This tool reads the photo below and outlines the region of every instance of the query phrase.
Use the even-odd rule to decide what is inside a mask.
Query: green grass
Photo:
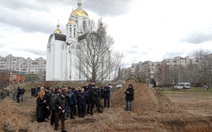
[[[166,88],[154,88],[155,90],[162,94],[172,94],[187,93],[185,92],[190,93],[207,94],[212,94],[212,88],[210,88],[207,90],[204,89],[200,87],[192,87],[189,89],[180,89]]]

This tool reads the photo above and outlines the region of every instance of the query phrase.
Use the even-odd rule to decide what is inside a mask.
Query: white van
[[[184,89],[190,89],[190,83],[188,82],[181,82],[176,85],[182,86]]]

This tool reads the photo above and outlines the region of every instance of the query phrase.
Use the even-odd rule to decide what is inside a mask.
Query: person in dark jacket
[[[22,86],[21,91],[20,100],[23,101],[24,100],[24,96],[25,90]]]
[[[5,86],[0,93],[1,100],[2,99],[3,99],[8,96],[10,96],[9,93],[9,92],[6,88]]]
[[[46,100],[46,104],[45,115],[47,119],[49,117],[51,112],[50,109],[50,87],[46,87],[45,89],[45,93],[44,98]]]
[[[86,99],[85,95],[84,88],[82,88],[78,96],[78,100],[79,114],[79,118],[84,118],[86,109]]]
[[[51,126],[53,126],[55,122],[55,110],[54,103],[56,99],[59,95],[59,93],[57,89],[55,89],[51,92],[50,97],[50,102],[51,116],[51,123],[50,121]]]
[[[69,94],[71,90],[71,87],[68,87],[65,91],[66,95],[65,99],[66,97],[66,101],[65,108],[66,106],[65,115],[67,119],[70,115],[70,111],[69,98]]]
[[[16,100],[17,92],[18,92],[17,88],[13,87],[13,92],[12,90],[13,96],[13,100]]]
[[[131,112],[132,110],[132,102],[134,99],[134,89],[132,85],[133,84],[129,84],[129,85],[125,92],[124,92],[126,96],[125,95],[126,105],[126,111],[130,110]],[[130,106],[128,106],[129,103]]]
[[[89,114],[91,110],[91,105],[92,103],[91,98],[91,94],[93,91],[95,86],[94,82],[89,82],[88,87],[87,85],[87,90],[85,91],[86,101],[87,114]]]
[[[93,88],[93,92],[92,90],[90,94],[91,98],[91,108],[90,115],[93,115],[93,110],[95,104],[97,108],[97,110],[100,114],[101,110],[100,112],[100,101],[98,89],[98,86],[95,86],[94,90]]]
[[[16,98],[18,103],[20,102],[21,91],[20,87],[18,87],[17,92]]]
[[[61,121],[61,126],[62,132],[66,132],[65,127],[65,94],[66,96],[65,92],[61,92],[57,98],[56,99],[54,103],[55,111],[55,130],[59,129],[58,128],[58,124],[60,118]]]
[[[70,113],[70,117],[71,119],[75,119],[74,116],[75,108],[77,104],[77,100],[74,90],[75,92],[75,88],[72,88],[69,94],[69,99]]]
[[[41,90],[38,97],[36,103],[37,101],[37,108],[36,106],[37,111],[36,109],[37,117],[37,122],[44,122],[45,120],[45,113],[46,105],[46,101],[44,97],[45,95],[45,91],[43,90]]]
[[[109,108],[110,104],[110,88],[108,84],[106,84],[104,88],[104,108],[107,108],[105,107]]]

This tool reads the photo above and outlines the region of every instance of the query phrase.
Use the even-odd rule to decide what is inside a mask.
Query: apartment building
[[[18,71],[22,73],[29,74],[38,74],[40,78],[45,79],[46,67],[46,60],[45,60],[41,57],[34,60],[33,60],[30,58],[29,57],[26,59],[22,57],[16,57],[10,54],[9,55],[5,57],[1,57],[0,55],[0,69],[4,70],[14,71]]]

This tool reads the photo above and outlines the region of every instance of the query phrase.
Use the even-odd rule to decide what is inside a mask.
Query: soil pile
[[[112,94],[112,96],[111,100],[114,107],[118,106],[125,107],[123,104],[125,104],[125,96],[124,92],[128,86],[129,83],[133,85],[134,89],[134,95],[133,108],[133,112],[139,114],[139,115],[148,114],[153,114],[149,112],[153,112],[174,112],[179,111],[182,109],[180,108],[168,99],[168,98],[152,89],[148,88],[146,84],[135,83],[137,82],[133,80],[131,80],[127,82],[127,83],[124,87],[119,89]]]
[[[75,120],[66,119],[65,123],[65,127],[67,131],[72,131],[76,132],[80,131],[93,132],[113,132],[122,131],[145,132],[167,132],[174,131],[178,132],[181,131],[185,131],[200,132],[198,131],[208,132],[212,131],[211,125],[212,117],[207,117],[200,115],[195,115],[184,110],[171,101],[165,96],[147,87],[147,85],[138,83],[134,80],[130,80],[125,84],[123,88],[117,89],[111,92],[111,106],[109,109],[105,108],[103,113],[99,113],[95,110],[93,116],[87,114],[85,118],[78,118],[77,116]],[[39,131],[43,132],[50,131],[50,132],[54,131],[52,127],[49,122],[37,123],[35,118],[36,98],[29,98],[20,105],[15,102],[8,97],[1,101],[0,104],[1,109],[0,116],[0,127],[3,131],[20,132],[35,132]],[[130,82],[133,85],[135,94],[133,104],[133,111],[125,111],[125,96],[124,92]]]
[[[8,97],[0,101],[1,112],[0,113],[0,130],[2,130],[6,132],[26,132],[31,131],[29,132],[46,131],[50,131],[54,130],[49,126],[49,123],[37,123],[35,119],[35,107],[25,106],[24,107],[21,105],[17,103],[9,97]]]
[[[132,84],[134,88],[134,92],[133,111],[129,113],[129,112],[122,113],[122,115],[123,119],[127,121],[125,122],[127,127],[122,127],[124,131],[127,130],[145,131],[143,130],[152,131],[206,131],[208,132],[212,130],[212,127],[209,127],[212,125],[211,121],[211,117],[205,117],[201,115],[195,115],[184,110],[180,107],[174,103],[170,101],[167,97],[150,88],[145,84],[140,84],[139,82],[138,84],[136,80],[129,80],[124,86],[124,87],[117,90],[113,93],[111,99],[112,105],[113,107],[117,107],[117,106],[124,111],[125,105],[125,96],[124,92],[128,86],[128,84]],[[133,129],[128,126],[135,126],[136,129]],[[117,127],[116,130],[120,130]]]

